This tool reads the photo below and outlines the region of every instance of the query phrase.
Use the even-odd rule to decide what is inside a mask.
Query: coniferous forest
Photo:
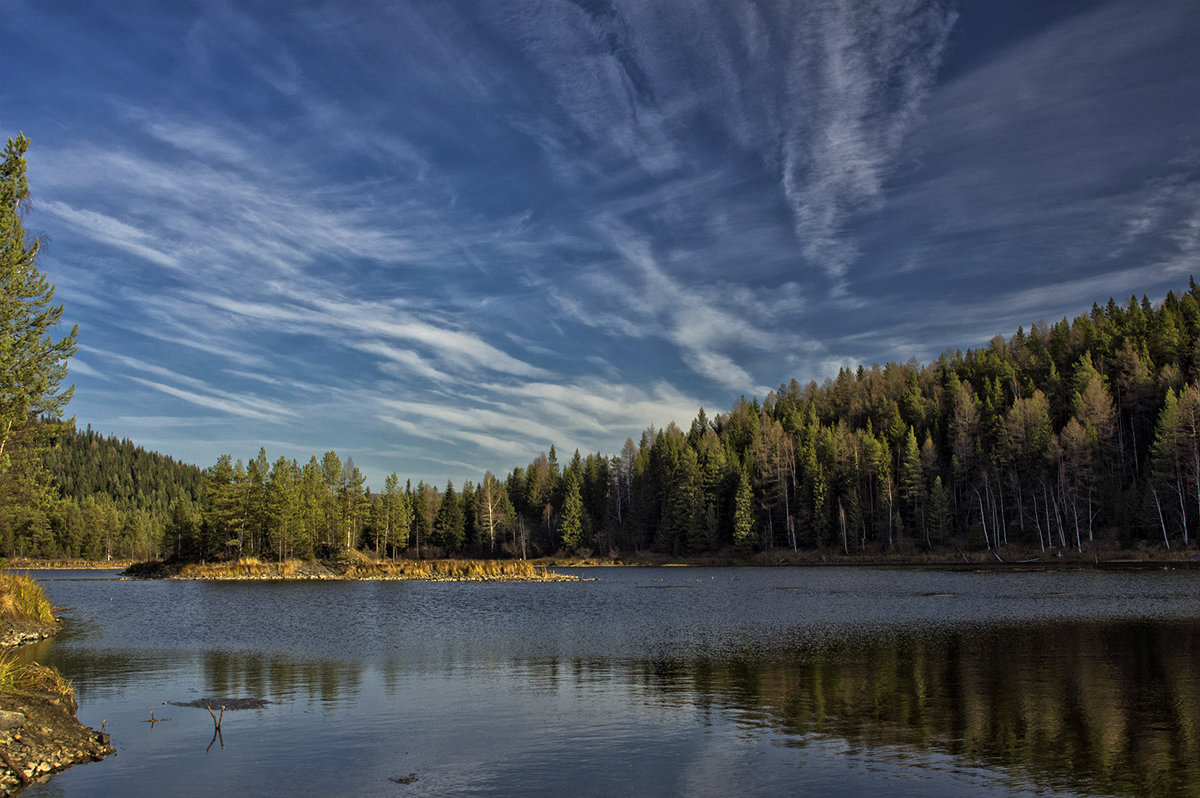
[[[1200,523],[1200,290],[1193,284],[1155,305],[1146,299],[1110,302],[1070,321],[1036,325],[976,350],[948,352],[932,363],[889,364],[842,371],[824,384],[787,382],[761,400],[739,398],[728,411],[709,415],[702,409],[688,425],[646,430],[616,453],[561,456],[554,448],[504,475],[440,486],[389,475],[382,490],[370,490],[354,462],[329,451],[304,463],[259,453],[245,462],[226,454],[204,472],[94,432],[63,431],[43,457],[57,494],[8,512],[2,544],[9,554],[55,557],[220,559],[226,557],[305,558],[352,546],[389,557],[458,554],[519,557],[656,552],[672,556],[729,556],[778,549],[878,555],[944,551],[1083,552],[1140,548],[1175,550],[1188,546]]]

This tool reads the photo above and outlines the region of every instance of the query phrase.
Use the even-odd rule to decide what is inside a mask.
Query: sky
[[[79,325],[79,351],[70,361],[76,422],[206,468],[220,456],[308,459],[331,449],[354,461],[377,490],[388,473],[441,485],[511,471],[546,450],[614,453],[648,426],[687,425],[702,405],[710,415],[792,380],[822,382],[843,367],[929,359],[1107,302],[1186,288],[1200,253],[1200,4],[1190,0],[963,0],[494,0],[203,2],[0,0],[0,138],[26,133],[33,202],[24,222],[45,244],[38,265],[56,285],[67,323]]]

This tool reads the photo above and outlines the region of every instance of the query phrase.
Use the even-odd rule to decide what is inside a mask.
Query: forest
[[[740,398],[724,413],[699,412],[688,425],[646,430],[614,454],[575,452],[562,462],[555,447],[500,477],[490,472],[456,487],[388,476],[382,490],[371,490],[352,460],[331,451],[302,463],[282,457],[271,460],[263,449],[246,461],[225,454],[204,472],[90,431],[65,430],[42,457],[56,494],[3,519],[3,550],[20,555],[208,560],[235,557],[308,558],[351,546],[385,557],[619,555],[649,551],[671,556],[736,557],[771,550],[880,555],[943,551],[1091,552],[1143,548],[1165,551],[1189,547],[1200,517],[1200,291],[1194,282],[1155,305],[1146,298],[1095,305],[1088,314],[995,338],[986,347],[945,353],[935,361],[847,369],[822,384],[790,381],[760,400]]]
[[[116,438],[102,436],[89,427],[79,432],[71,425],[52,425],[35,467],[35,477],[24,481],[27,486],[49,485],[45,488],[21,491],[17,500],[0,503],[0,550],[8,556],[99,560],[112,559],[148,559],[160,556],[163,532],[176,499],[195,504],[204,496],[204,474],[200,469]]]

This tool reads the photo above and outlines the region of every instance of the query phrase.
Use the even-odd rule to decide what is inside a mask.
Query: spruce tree
[[[565,493],[560,524],[561,544],[563,549],[567,551],[575,551],[584,548],[583,507],[580,489],[580,481],[575,470],[568,470],[564,486]]]
[[[448,552],[456,552],[461,550],[465,540],[464,517],[462,506],[452,482],[448,482],[445,493],[441,496],[441,501],[434,524],[435,540]]]

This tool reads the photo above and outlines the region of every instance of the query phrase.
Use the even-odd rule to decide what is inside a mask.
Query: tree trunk
[[[1152,493],[1154,497],[1163,535],[1164,544],[1167,550],[1170,550],[1169,538],[1158,495],[1157,489],[1152,487]]]
[[[983,529],[983,533],[985,540],[985,544],[989,551],[993,548],[992,547],[988,533],[987,526],[987,519],[982,496],[977,488],[975,491],[979,505],[981,517],[981,522]]]

